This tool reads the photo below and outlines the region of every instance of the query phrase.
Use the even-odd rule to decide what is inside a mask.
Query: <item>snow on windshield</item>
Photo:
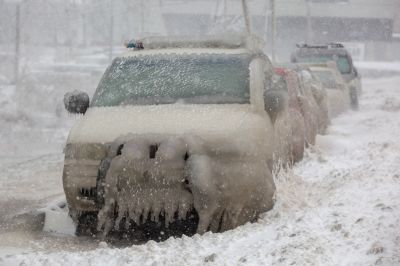
[[[144,105],[159,104],[169,104],[178,102],[200,104],[238,103],[241,104],[250,102],[249,73],[250,55],[244,54],[232,55],[216,54],[187,54],[183,55],[170,54],[152,55],[116,58],[104,75],[93,98],[92,106]]]

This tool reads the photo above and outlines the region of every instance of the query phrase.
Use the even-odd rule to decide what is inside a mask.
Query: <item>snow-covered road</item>
[[[257,223],[244,225],[234,230],[218,234],[207,233],[203,236],[185,237],[158,243],[151,241],[144,245],[121,248],[111,247],[92,239],[35,232],[31,229],[11,228],[7,223],[12,215],[30,208],[37,208],[62,195],[61,178],[63,154],[57,153],[24,159],[0,157],[0,265],[178,265],[400,265],[400,77],[364,79],[364,92],[358,112],[348,112],[334,120],[326,136],[319,136],[315,147],[309,150],[305,160],[288,172],[277,175],[277,202],[273,210],[265,214]]]

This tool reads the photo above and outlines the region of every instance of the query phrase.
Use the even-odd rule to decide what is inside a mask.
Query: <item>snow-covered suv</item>
[[[75,113],[85,113],[71,129],[66,145],[63,183],[70,213],[75,222],[82,222],[87,215],[94,215],[98,230],[106,234],[114,228],[120,230],[122,225],[130,231],[144,232],[151,227],[153,234],[157,229],[162,235],[169,228],[185,225],[182,221],[189,220],[196,224],[184,232],[188,234],[210,230],[216,232],[228,230],[257,218],[259,214],[272,208],[275,188],[271,172],[274,132],[271,120],[266,109],[271,113],[280,106],[266,107],[264,103],[272,73],[271,63],[261,51],[254,38],[232,36],[228,38],[180,39],[146,38],[125,55],[115,59],[106,71],[88,107],[88,96],[83,93],[67,94],[64,100],[68,111]]]
[[[361,77],[353,63],[352,57],[342,44],[338,43],[332,43],[325,45],[320,45],[298,44],[296,50],[292,53],[291,58],[291,62],[296,63],[325,63],[329,61],[335,61],[338,69],[343,79],[346,83],[349,88],[351,101],[351,105],[352,109],[358,109],[358,99],[360,94],[362,90],[361,83]]]

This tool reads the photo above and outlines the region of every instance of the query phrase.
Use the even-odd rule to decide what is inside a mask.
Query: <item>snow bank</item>
[[[384,76],[388,77],[395,76],[400,74],[400,62],[376,62],[360,61],[354,63],[363,77],[380,78],[384,77]]]
[[[71,218],[68,214],[68,208],[65,202],[65,199],[61,199],[56,201],[49,205],[45,208],[38,210],[45,213],[45,220],[44,222],[43,231],[47,232],[60,234],[65,235],[75,235],[76,227]]]
[[[354,63],[358,67],[356,68],[365,69],[370,69],[376,71],[385,70],[387,71],[400,72],[400,62],[376,62],[362,61],[358,61]]]

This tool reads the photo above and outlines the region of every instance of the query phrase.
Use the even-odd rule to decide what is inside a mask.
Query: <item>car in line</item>
[[[328,107],[329,118],[333,118],[351,108],[351,98],[350,91],[347,84],[343,79],[342,76],[336,67],[336,63],[332,61],[325,64],[318,64],[308,66],[312,72],[321,82],[323,86],[327,91]]]
[[[275,135],[281,140],[276,143],[276,149],[287,149],[279,154],[284,154],[279,159],[284,162],[288,162],[292,164],[303,159],[304,151],[306,144],[306,135],[313,134],[313,132],[310,132],[310,128],[306,126],[306,122],[302,108],[302,101],[306,99],[301,99],[301,94],[299,86],[296,86],[295,80],[297,79],[296,74],[294,71],[280,67],[275,66],[274,70],[276,75],[273,81],[273,88],[280,93],[285,95],[287,100],[283,103],[284,110],[278,120],[278,123],[274,124],[275,130]],[[291,145],[282,145],[285,141]]]
[[[330,120],[328,112],[328,98],[326,90],[320,81],[312,72],[308,65],[304,64],[288,64],[287,67],[294,70],[297,73],[300,86],[305,93],[311,99],[311,103],[316,111],[316,115],[318,122],[318,128],[317,130],[318,134],[325,134],[327,128],[330,123]],[[312,94],[313,98],[310,96]]]
[[[235,36],[190,38],[183,37],[167,38],[147,38],[130,44],[131,48],[125,55],[115,58],[104,74],[91,100],[87,94],[80,92],[67,93],[64,99],[66,109],[71,113],[83,114],[71,129],[66,143],[63,176],[63,184],[70,215],[78,226],[78,232],[103,235],[122,230],[139,238],[162,240],[172,235],[203,233],[207,231],[222,232],[256,220],[260,214],[271,209],[274,204],[275,185],[272,175],[274,145],[275,139],[273,120],[281,115],[284,96],[274,93],[270,85],[273,74],[273,66],[261,49],[263,45],[254,37]]]
[[[283,87],[290,92],[290,106],[301,113],[305,124],[305,137],[306,145],[315,143],[315,138],[317,134],[324,134],[330,122],[328,115],[327,100],[327,94],[325,89],[320,82],[311,72],[308,66],[300,64],[278,64],[274,67],[277,73],[282,76]]]
[[[362,91],[361,81],[361,77],[356,67],[354,66],[352,58],[349,52],[345,48],[343,44],[339,43],[328,43],[330,44],[322,45],[298,44],[296,50],[292,53],[291,58],[291,62],[296,63],[313,63],[311,64],[320,63],[325,63],[329,61],[333,61],[336,62],[337,67],[342,77],[349,89],[351,100],[351,107],[353,110],[357,110],[359,105],[359,97]]]

